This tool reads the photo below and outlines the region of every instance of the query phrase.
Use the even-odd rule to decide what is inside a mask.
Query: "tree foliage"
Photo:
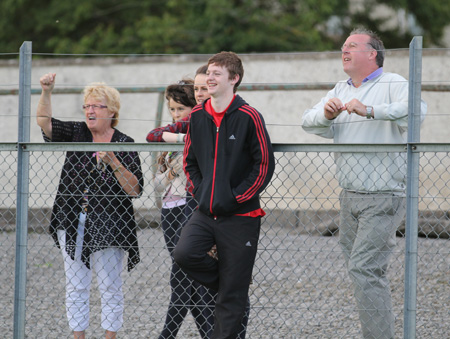
[[[439,45],[445,27],[450,21],[450,2],[438,0],[429,0],[425,2],[400,0],[364,0],[362,10],[351,10],[353,1],[345,0],[157,0],[145,1],[123,0],[86,0],[70,1],[48,0],[1,0],[0,5],[0,52],[7,53],[17,52],[23,41],[32,41],[34,53],[81,54],[127,54],[214,53],[221,50],[232,50],[239,53],[267,52],[314,51],[337,49],[354,25],[363,25],[380,33],[387,48],[406,47],[411,39],[413,32],[386,27],[384,20],[373,17],[372,12],[376,4],[383,3],[396,11],[402,10],[415,18],[425,37],[424,43]]]
[[[364,9],[353,14],[351,17],[350,26],[363,25],[379,33],[382,38],[385,45],[390,48],[407,47],[409,43],[414,35],[422,35],[424,38],[424,46],[435,46],[444,47],[441,41],[446,26],[450,24],[450,1],[434,0],[421,1],[417,0],[364,0]],[[404,21],[395,26],[387,24],[388,19],[378,18],[374,18],[375,7],[383,4],[394,11],[394,16]]]

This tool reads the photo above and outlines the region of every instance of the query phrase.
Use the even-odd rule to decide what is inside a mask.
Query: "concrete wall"
[[[39,89],[39,77],[46,72],[57,72],[56,86],[60,88],[69,87],[77,87],[81,89],[88,83],[100,80],[117,87],[162,86],[175,82],[184,77],[193,77],[195,70],[207,60],[208,56],[168,56],[164,57],[109,58],[97,57],[85,59],[58,59],[34,60],[32,68],[32,88]],[[252,55],[242,55],[245,69],[243,84],[334,83],[348,77],[342,70],[339,52],[321,53]],[[305,133],[300,126],[302,113],[321,99],[327,91],[274,91],[240,92],[246,100],[264,115],[273,143],[321,143],[330,141]],[[154,121],[157,107],[157,94],[123,94],[120,121],[118,128],[134,138],[136,142],[145,142],[145,136],[155,125]],[[423,92],[423,98],[428,104],[428,116],[422,127],[422,142],[448,142],[450,139],[446,127],[450,120],[446,107],[450,107],[450,92]],[[423,83],[439,83],[448,84],[450,77],[450,52],[430,50],[423,53]],[[13,142],[17,140],[17,131],[18,97],[14,95],[0,95],[1,114],[0,142]],[[64,119],[83,119],[82,102],[82,95],[62,94],[53,96],[53,116]],[[385,63],[385,71],[399,73],[408,79],[409,65],[408,50],[388,51]],[[0,89],[18,88],[18,62],[2,62],[0,66]],[[33,95],[31,102],[32,121],[31,128],[31,142],[42,142],[39,130],[35,123],[35,113],[39,95]],[[170,118],[165,107],[164,123],[170,123]]]
[[[208,56],[166,56],[162,57],[63,59],[34,60],[32,70],[32,89],[39,89],[39,77],[46,72],[57,72],[56,84],[57,88],[76,87],[81,90],[89,82],[104,81],[110,85],[118,87],[165,86],[184,77],[193,77],[195,70],[207,60]],[[323,53],[242,55],[245,69],[244,84],[334,83],[347,77],[342,70],[339,52]],[[325,90],[308,91],[276,91],[240,92],[243,97],[263,114],[273,143],[327,143],[332,141],[305,133],[301,127],[301,118],[304,111],[315,104],[326,94]],[[134,138],[136,142],[145,142],[146,133],[155,127],[158,94],[123,94],[119,129]],[[447,126],[450,122],[450,116],[447,109],[450,105],[450,92],[423,92],[423,98],[428,104],[428,115],[421,129],[421,141],[426,142],[450,142]],[[423,84],[435,83],[448,85],[450,77],[450,52],[430,50],[423,53]],[[1,95],[0,100],[1,113],[0,142],[17,142],[18,95]],[[53,116],[63,119],[83,120],[82,94],[59,94],[53,96]],[[399,73],[408,79],[409,59],[408,50],[388,51],[385,63],[385,71]],[[446,154],[433,158],[434,165],[421,173],[430,187],[439,180],[449,181]],[[1,90],[18,88],[18,62],[5,62],[0,65]],[[47,166],[46,178],[31,178],[35,188],[58,179],[62,159],[55,159],[53,154],[53,160],[48,159],[43,166]],[[14,183],[6,182],[11,175],[4,175],[8,171],[15,171],[14,154],[10,154],[7,161],[1,158],[0,169],[3,174],[0,185],[6,191],[12,191]],[[31,142],[42,142],[40,131],[35,122],[35,112],[40,95],[32,95],[31,106]],[[333,171],[313,174],[329,179],[330,185],[319,189],[318,195],[330,196],[336,188]],[[422,203],[421,209],[446,209],[450,206],[434,203],[432,196],[426,203]],[[297,173],[298,177],[290,190],[301,189],[307,176],[313,173]],[[36,199],[30,208],[38,208],[49,204],[52,199]],[[16,195],[1,200],[0,207],[11,207]],[[450,192],[446,185],[441,185],[436,195],[446,197]],[[285,189],[272,188],[276,191],[267,193],[284,195]],[[290,160],[289,166],[295,167],[300,163],[300,159]],[[171,120],[165,107],[164,125]],[[283,168],[278,167],[280,181],[284,177]],[[148,179],[146,190],[151,196],[152,188]],[[332,158],[328,156],[329,168],[333,167]],[[328,205],[319,208],[336,208]]]

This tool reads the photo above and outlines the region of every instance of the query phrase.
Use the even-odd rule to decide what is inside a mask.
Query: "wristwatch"
[[[373,107],[371,106],[366,106],[366,118],[369,119],[374,118],[373,113]]]

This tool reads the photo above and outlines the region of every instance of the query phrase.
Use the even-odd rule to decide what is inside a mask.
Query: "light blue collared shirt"
[[[363,79],[362,83],[364,83],[375,78],[379,76],[383,73],[383,67],[380,67],[365,78]],[[348,84],[353,86],[355,87],[351,78],[350,77],[347,81]]]

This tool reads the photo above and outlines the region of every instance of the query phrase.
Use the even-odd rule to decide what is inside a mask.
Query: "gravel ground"
[[[252,306],[247,334],[247,338],[360,338],[360,332],[358,319],[348,277],[345,271],[337,237],[326,237],[301,235],[294,229],[275,227],[267,230],[263,227],[257,260],[254,271],[254,282],[251,286],[250,297]],[[124,272],[125,311],[124,325],[117,338],[157,338],[164,321],[170,290],[168,283],[170,262],[160,229],[148,229],[139,232],[142,261],[131,273]],[[47,234],[30,233],[28,240],[28,257],[25,338],[72,338],[65,315],[64,300],[64,278],[61,255]],[[448,338],[450,331],[450,291],[449,276],[450,260],[448,240],[425,239],[419,238],[416,338]],[[0,323],[4,338],[13,338],[15,241],[15,232],[2,232],[0,236],[0,282],[2,286],[0,297]],[[404,262],[405,239],[397,237],[398,243],[389,272],[396,316],[396,338],[403,338]],[[91,298],[91,325],[87,332],[88,338],[103,338],[103,332],[100,326],[100,312],[98,292],[93,287]],[[179,333],[178,338],[199,338],[192,317],[188,315]]]

